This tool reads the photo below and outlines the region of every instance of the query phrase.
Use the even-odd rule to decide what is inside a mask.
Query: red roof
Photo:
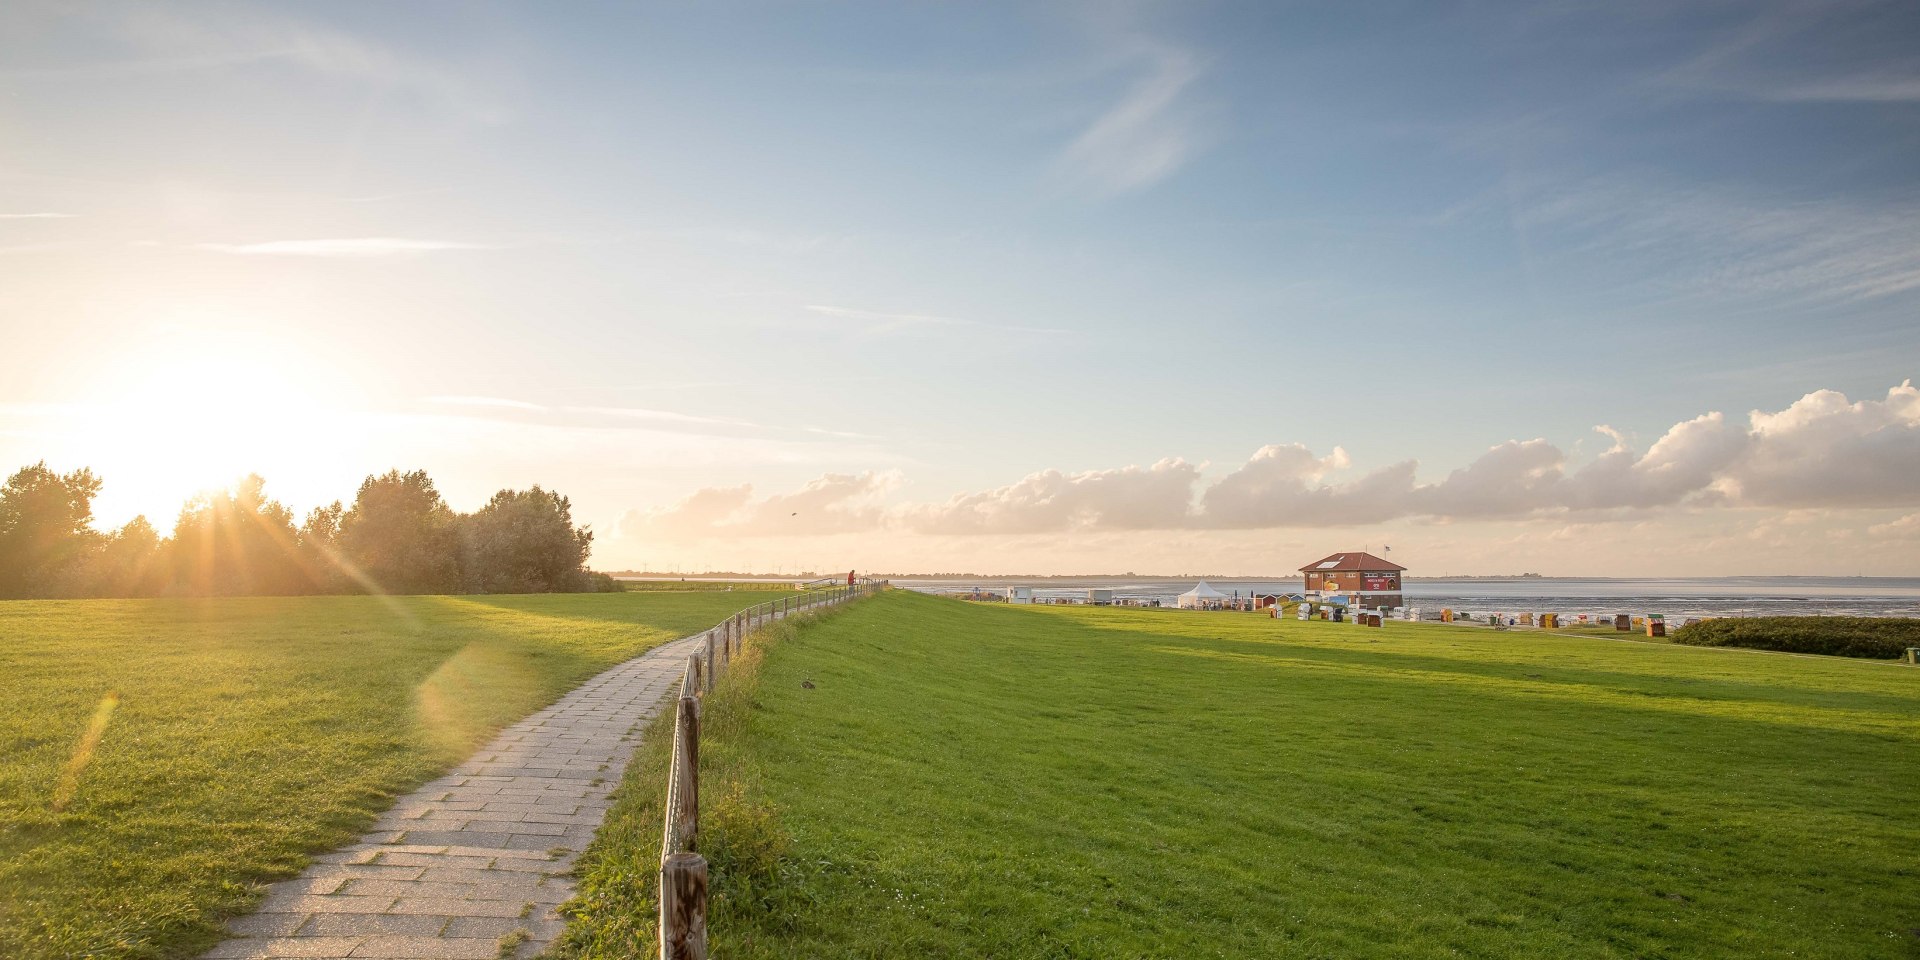
[[[1329,556],[1323,559],[1300,568],[1300,572],[1356,571],[1367,572],[1394,571],[1404,571],[1406,568],[1365,552],[1349,552]]]

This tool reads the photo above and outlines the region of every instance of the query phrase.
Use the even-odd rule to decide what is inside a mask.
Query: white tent
[[[1181,608],[1202,608],[1216,605],[1221,601],[1226,599],[1227,595],[1213,588],[1204,581],[1197,583],[1195,587],[1179,596],[1177,600],[1177,606]]]

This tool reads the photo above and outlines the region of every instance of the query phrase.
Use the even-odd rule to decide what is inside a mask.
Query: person
[[[847,585],[850,587],[854,586],[856,579],[854,570],[850,570],[847,579]]]

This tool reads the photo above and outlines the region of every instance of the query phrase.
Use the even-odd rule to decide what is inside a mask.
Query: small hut
[[[1299,568],[1305,576],[1304,590],[1308,596],[1324,599],[1351,596],[1354,605],[1362,609],[1392,608],[1403,605],[1401,576],[1406,568],[1365,552],[1350,552],[1331,556]]]

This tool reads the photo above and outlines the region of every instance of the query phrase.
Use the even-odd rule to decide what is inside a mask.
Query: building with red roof
[[[1338,595],[1349,597],[1352,605],[1364,609],[1403,606],[1401,574],[1407,569],[1365,551],[1334,554],[1299,569],[1305,576],[1305,592],[1309,597],[1322,598]]]

